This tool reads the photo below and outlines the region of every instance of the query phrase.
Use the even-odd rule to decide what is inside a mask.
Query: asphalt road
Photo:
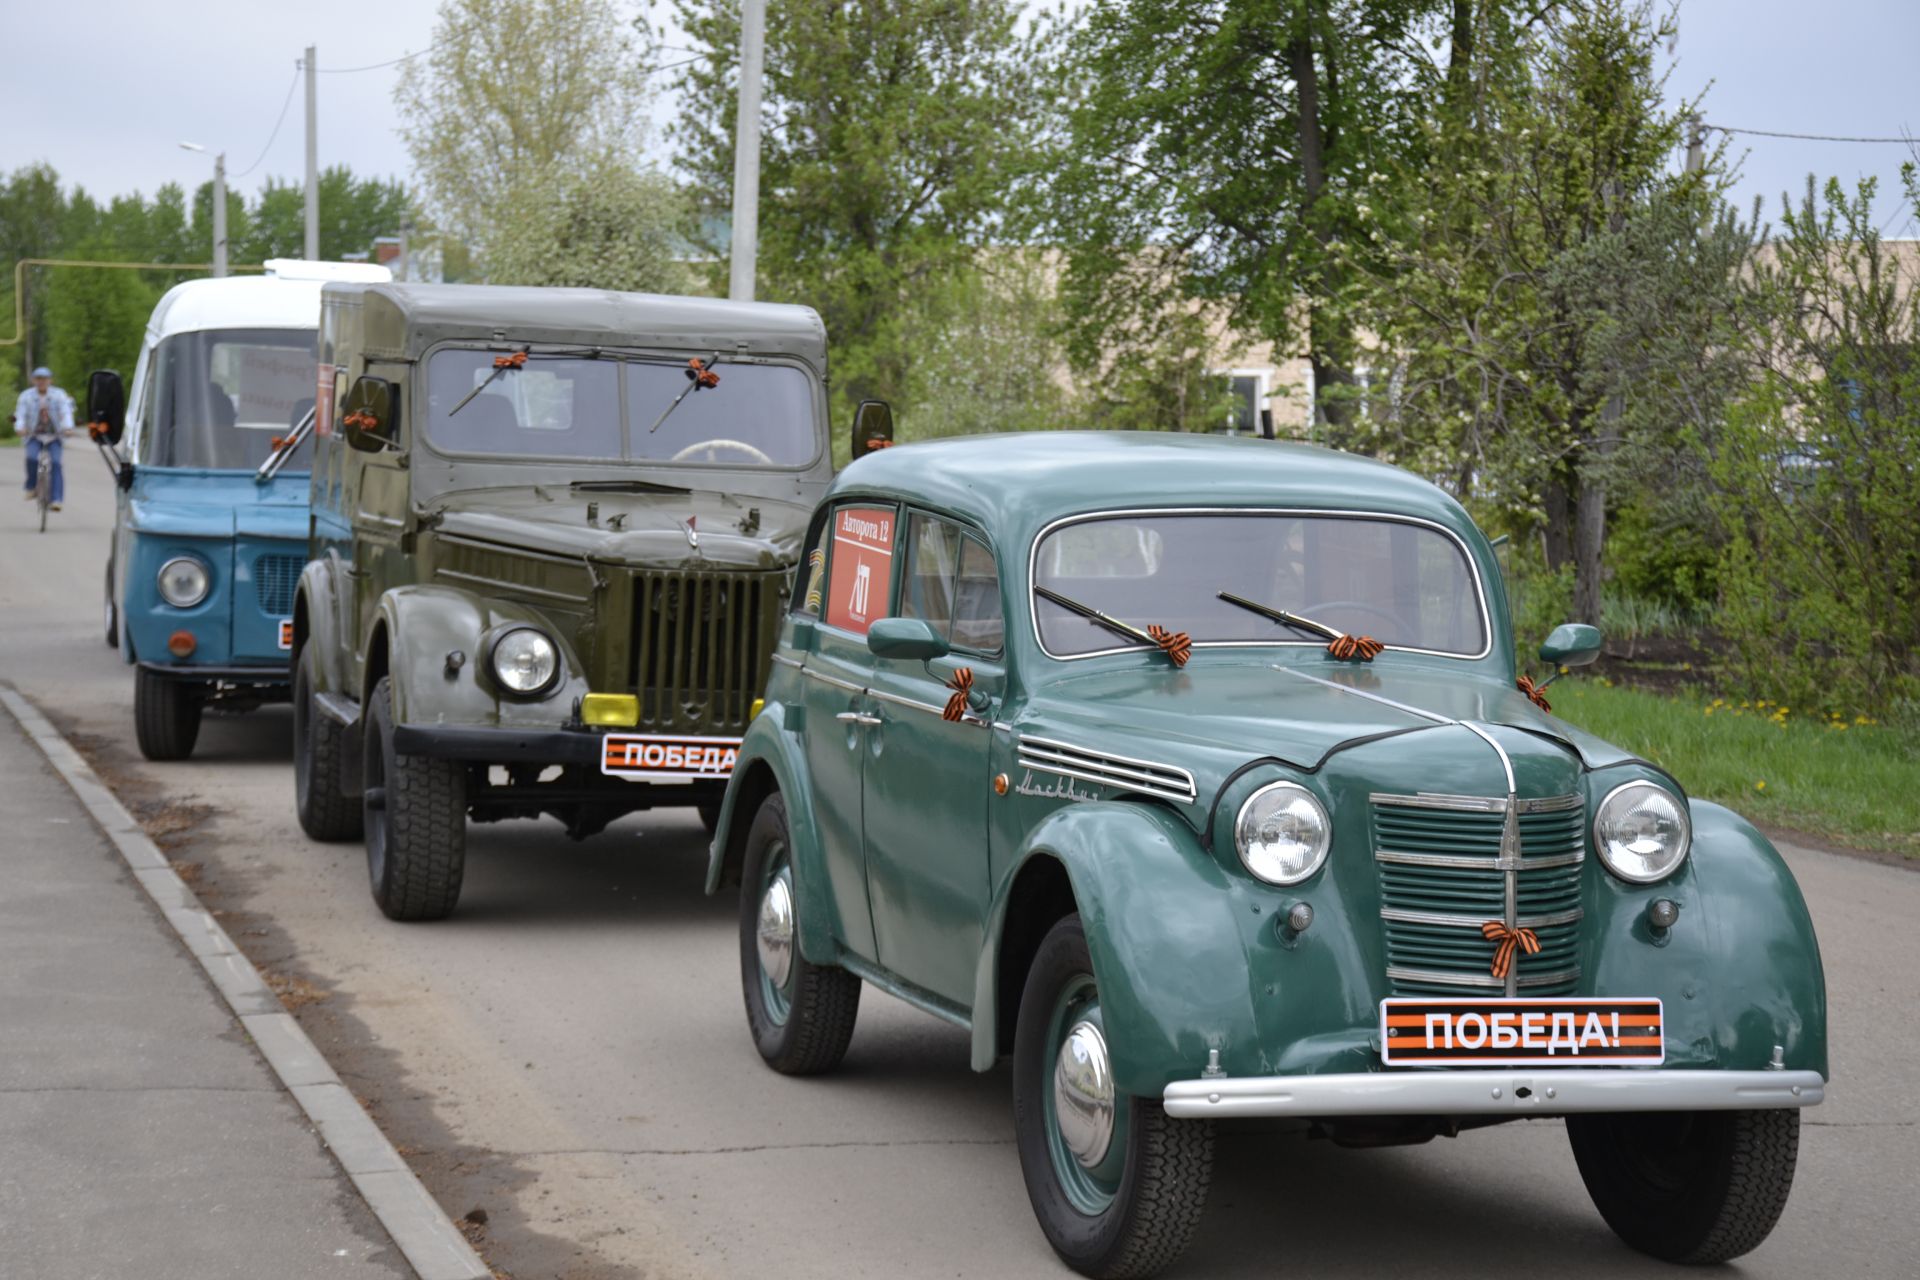
[[[253,958],[292,994],[303,1022],[451,1214],[484,1216],[476,1232],[494,1265],[516,1277],[885,1276],[1063,1276],[1031,1218],[1012,1142],[1006,1071],[971,1073],[964,1034],[869,990],[845,1068],[826,1079],[790,1082],[762,1068],[746,1034],[739,992],[734,902],[703,897],[704,837],[692,815],[639,816],[584,844],[570,843],[555,823],[514,823],[473,829],[464,899],[454,920],[420,927],[387,923],[368,900],[360,847],[313,844],[293,821],[288,719],[283,708],[207,723],[193,761],[149,766],[131,743],[131,673],[102,642],[100,591],[112,493],[94,458],[69,449],[69,506],[40,537],[18,498],[0,504],[0,673],[52,714],[182,861],[199,865],[196,886]],[[1224,1134],[1210,1214],[1181,1275],[1467,1276],[1532,1268],[1559,1277],[1673,1274],[1618,1245],[1590,1206],[1557,1121],[1528,1121],[1411,1148],[1351,1152],[1293,1134],[1251,1129]],[[1737,1268],[1745,1276],[1912,1276],[1920,1271],[1920,1097],[1909,1036],[1920,1005],[1920,872],[1864,860],[1789,848],[1821,934],[1831,994],[1834,1079],[1826,1105],[1807,1113],[1796,1190],[1779,1230]]]

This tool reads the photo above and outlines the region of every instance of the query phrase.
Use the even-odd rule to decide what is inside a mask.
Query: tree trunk
[[[1575,571],[1573,621],[1601,625],[1603,549],[1606,521],[1606,487],[1604,480],[1583,471],[1577,478],[1573,534]]]
[[[1453,0],[1451,13],[1449,58],[1446,76],[1445,104],[1450,112],[1458,113],[1464,109],[1468,87],[1471,81],[1471,64],[1475,46],[1474,17],[1474,0]]]
[[[1301,213],[1322,248],[1321,268],[1327,270],[1325,250],[1333,238],[1327,228],[1315,220],[1315,209],[1326,187],[1325,160],[1326,134],[1320,106],[1320,79],[1315,57],[1313,26],[1318,16],[1314,5],[1307,5],[1303,28],[1287,47],[1287,57],[1298,95],[1298,148],[1302,188]],[[1308,295],[1308,358],[1314,381],[1312,410],[1315,420],[1334,429],[1332,443],[1341,444],[1340,431],[1349,417],[1349,397],[1343,393],[1355,380],[1345,360],[1346,336],[1327,315],[1323,303],[1326,291],[1324,281]],[[1336,391],[1330,400],[1327,391]]]
[[[1543,495],[1546,520],[1543,532],[1543,546],[1548,570],[1556,571],[1572,561],[1574,554],[1573,526],[1573,503],[1569,476],[1565,465],[1557,465],[1548,475]]]

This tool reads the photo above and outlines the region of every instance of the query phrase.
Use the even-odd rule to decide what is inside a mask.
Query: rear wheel
[[[1568,1116],[1567,1131],[1580,1173],[1601,1216],[1625,1243],[1654,1257],[1675,1263],[1716,1264],[1741,1256],[1760,1245],[1776,1225],[1788,1199],[1797,1160],[1800,1115],[1797,1109],[1582,1115]]]
[[[191,755],[201,723],[203,705],[198,693],[189,682],[161,675],[140,666],[135,673],[134,711],[137,743],[144,757],[154,761],[170,761],[184,759]]]
[[[361,801],[346,794],[342,786],[344,766],[352,746],[347,728],[320,710],[314,699],[313,666],[318,659],[311,643],[301,649],[296,661],[292,700],[297,814],[302,829],[313,839],[338,842],[358,838],[364,833]]]
[[[441,920],[453,911],[460,893],[464,868],[466,821],[466,769],[458,762],[401,754],[395,751],[390,677],[381,677],[367,697],[364,710],[363,821],[371,890],[383,914],[397,921]]]
[[[755,1044],[764,1060],[782,1074],[805,1075],[829,1071],[845,1056],[857,1018],[862,981],[844,968],[812,964],[799,953],[794,876],[783,797],[774,793],[760,807],[747,834],[739,924],[742,978],[747,1016]]]
[[[1122,1094],[1114,1086],[1101,1001],[1079,915],[1064,917],[1043,939],[1027,978],[1018,1013],[1013,1064],[1016,1139],[1030,1201],[1048,1242],[1068,1265],[1085,1275],[1104,1278],[1149,1276],[1175,1260],[1187,1247],[1203,1215],[1211,1174],[1213,1135],[1208,1122],[1171,1119],[1156,1099]]]

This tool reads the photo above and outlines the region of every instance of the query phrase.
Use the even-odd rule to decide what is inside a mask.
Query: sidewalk
[[[0,712],[0,1273],[43,1280],[141,1277],[145,1280],[285,1280],[414,1277],[414,1271],[204,972],[69,786],[6,710]]]

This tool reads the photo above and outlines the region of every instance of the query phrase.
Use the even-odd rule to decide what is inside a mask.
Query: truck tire
[[[1209,1122],[1168,1118],[1158,1098],[1127,1095],[1114,1089],[1098,989],[1079,915],[1061,919],[1043,939],[1028,973],[1017,1016],[1013,1068],[1016,1143],[1030,1200],[1043,1233],[1062,1260],[1081,1274],[1106,1280],[1149,1276],[1174,1261],[1186,1249],[1203,1215],[1211,1178],[1214,1136]]]
[[[787,1075],[815,1075],[836,1067],[847,1051],[857,1018],[862,982],[847,969],[810,963],[800,953],[797,936],[796,907],[789,837],[783,797],[776,793],[764,800],[749,829],[744,856],[739,926],[743,991],[750,1030],[760,1055],[774,1070]]]
[[[134,709],[137,743],[144,757],[153,761],[174,761],[189,758],[196,743],[203,709],[198,692],[188,682],[159,675],[143,667],[136,667]]]
[[[343,790],[344,767],[353,746],[348,729],[320,710],[314,699],[314,650],[311,644],[302,648],[296,659],[292,702],[297,818],[306,835],[320,841],[343,841],[361,838],[363,831],[363,815],[360,801]]]
[[[1576,1162],[1596,1208],[1612,1230],[1630,1247],[1668,1262],[1699,1265],[1718,1264],[1750,1252],[1765,1240],[1784,1210],[1796,1168],[1800,1118],[1797,1108],[1763,1110],[1575,1115],[1567,1117],[1567,1129]]]
[[[382,677],[374,686],[364,705],[363,821],[371,889],[376,902],[387,917],[397,921],[441,920],[453,912],[461,890],[465,858],[467,767],[456,762],[395,752],[390,677]]]

